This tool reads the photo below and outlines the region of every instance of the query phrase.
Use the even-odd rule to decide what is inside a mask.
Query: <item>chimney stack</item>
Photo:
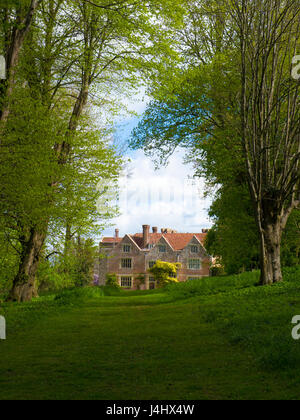
[[[153,232],[154,233],[156,233],[154,234],[158,233],[158,227],[154,227],[152,228]]]
[[[115,237],[116,239],[119,238],[119,229],[115,229]]]
[[[143,248],[145,249],[149,243],[150,239],[150,226],[148,225],[143,225]]]

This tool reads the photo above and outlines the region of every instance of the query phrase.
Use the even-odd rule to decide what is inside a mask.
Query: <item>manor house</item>
[[[150,225],[143,225],[143,233],[137,233],[133,235],[128,234],[123,237],[119,237],[119,229],[116,229],[114,237],[105,237],[100,244],[100,253],[106,257],[100,259],[98,270],[100,284],[105,284],[107,273],[117,275],[120,286],[126,289],[152,289],[156,287],[155,281],[148,271],[155,263],[158,260],[174,263],[179,262],[182,266],[178,273],[178,280],[182,282],[197,278],[208,277],[210,273],[211,258],[205,249],[204,242],[207,234],[207,230],[202,230],[202,233],[179,233],[171,229],[162,229],[159,233],[157,227],[153,227],[150,233]]]

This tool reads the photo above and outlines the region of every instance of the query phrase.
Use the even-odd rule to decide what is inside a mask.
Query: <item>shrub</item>
[[[172,263],[160,261],[157,261],[155,265],[151,268],[150,267],[149,271],[154,277],[157,282],[159,287],[164,287],[170,284],[174,283],[178,283],[177,274],[178,270],[182,267],[180,263]]]
[[[224,276],[225,274],[224,268],[223,267],[215,266],[211,268],[211,273],[212,277],[217,277]]]
[[[106,277],[106,286],[110,286],[111,287],[120,289],[120,288],[116,274],[107,274]]]
[[[99,287],[76,287],[74,288],[65,290],[60,292],[55,296],[54,301],[61,305],[68,305],[77,304],[82,301],[89,299],[98,298],[104,296],[104,294],[103,290]]]
[[[38,291],[41,292],[56,291],[68,288],[75,286],[75,282],[69,274],[65,272],[59,272],[56,266],[52,265],[49,261],[45,260],[40,263],[37,276],[37,281]]]

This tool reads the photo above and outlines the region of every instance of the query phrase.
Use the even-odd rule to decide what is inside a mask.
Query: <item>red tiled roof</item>
[[[203,245],[206,237],[208,233],[164,233],[166,234],[158,233],[149,233],[149,239],[150,239],[149,243],[154,245],[158,243],[162,236],[167,240],[174,250],[182,250],[190,243],[195,235]],[[141,249],[143,246],[143,233],[137,233],[133,235],[129,235]],[[120,243],[124,238],[116,238],[110,237],[112,238],[104,238],[101,242],[107,244]]]
[[[122,241],[124,239],[122,238],[108,237],[104,237],[106,238],[103,238],[102,243],[118,243]]]
[[[174,250],[182,250],[190,243],[194,236],[196,236],[203,246],[207,233],[168,233],[164,234],[160,233],[150,233],[149,236],[150,240],[149,244],[154,244],[158,243],[162,236],[167,240]],[[132,237],[139,246],[142,246],[142,242],[143,234],[139,233],[132,236]]]

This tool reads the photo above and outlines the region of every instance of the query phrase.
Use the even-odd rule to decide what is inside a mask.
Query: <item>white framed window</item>
[[[150,269],[153,268],[153,267],[156,263],[156,261],[149,261],[149,263],[148,264]]]
[[[160,253],[166,253],[166,249],[167,251],[166,246],[167,245],[159,245],[158,248]]]
[[[190,259],[189,262],[188,266],[190,270],[200,270],[201,268],[201,260],[199,259]]]
[[[121,268],[132,268],[132,259],[130,258],[125,258],[121,260]]]
[[[132,288],[132,277],[122,276],[121,279],[121,287],[128,288]]]
[[[123,247],[123,252],[126,253],[130,253],[131,251],[131,245],[127,244],[124,244]]]
[[[191,248],[191,253],[198,253],[199,251],[199,247],[196,245],[192,245]]]

